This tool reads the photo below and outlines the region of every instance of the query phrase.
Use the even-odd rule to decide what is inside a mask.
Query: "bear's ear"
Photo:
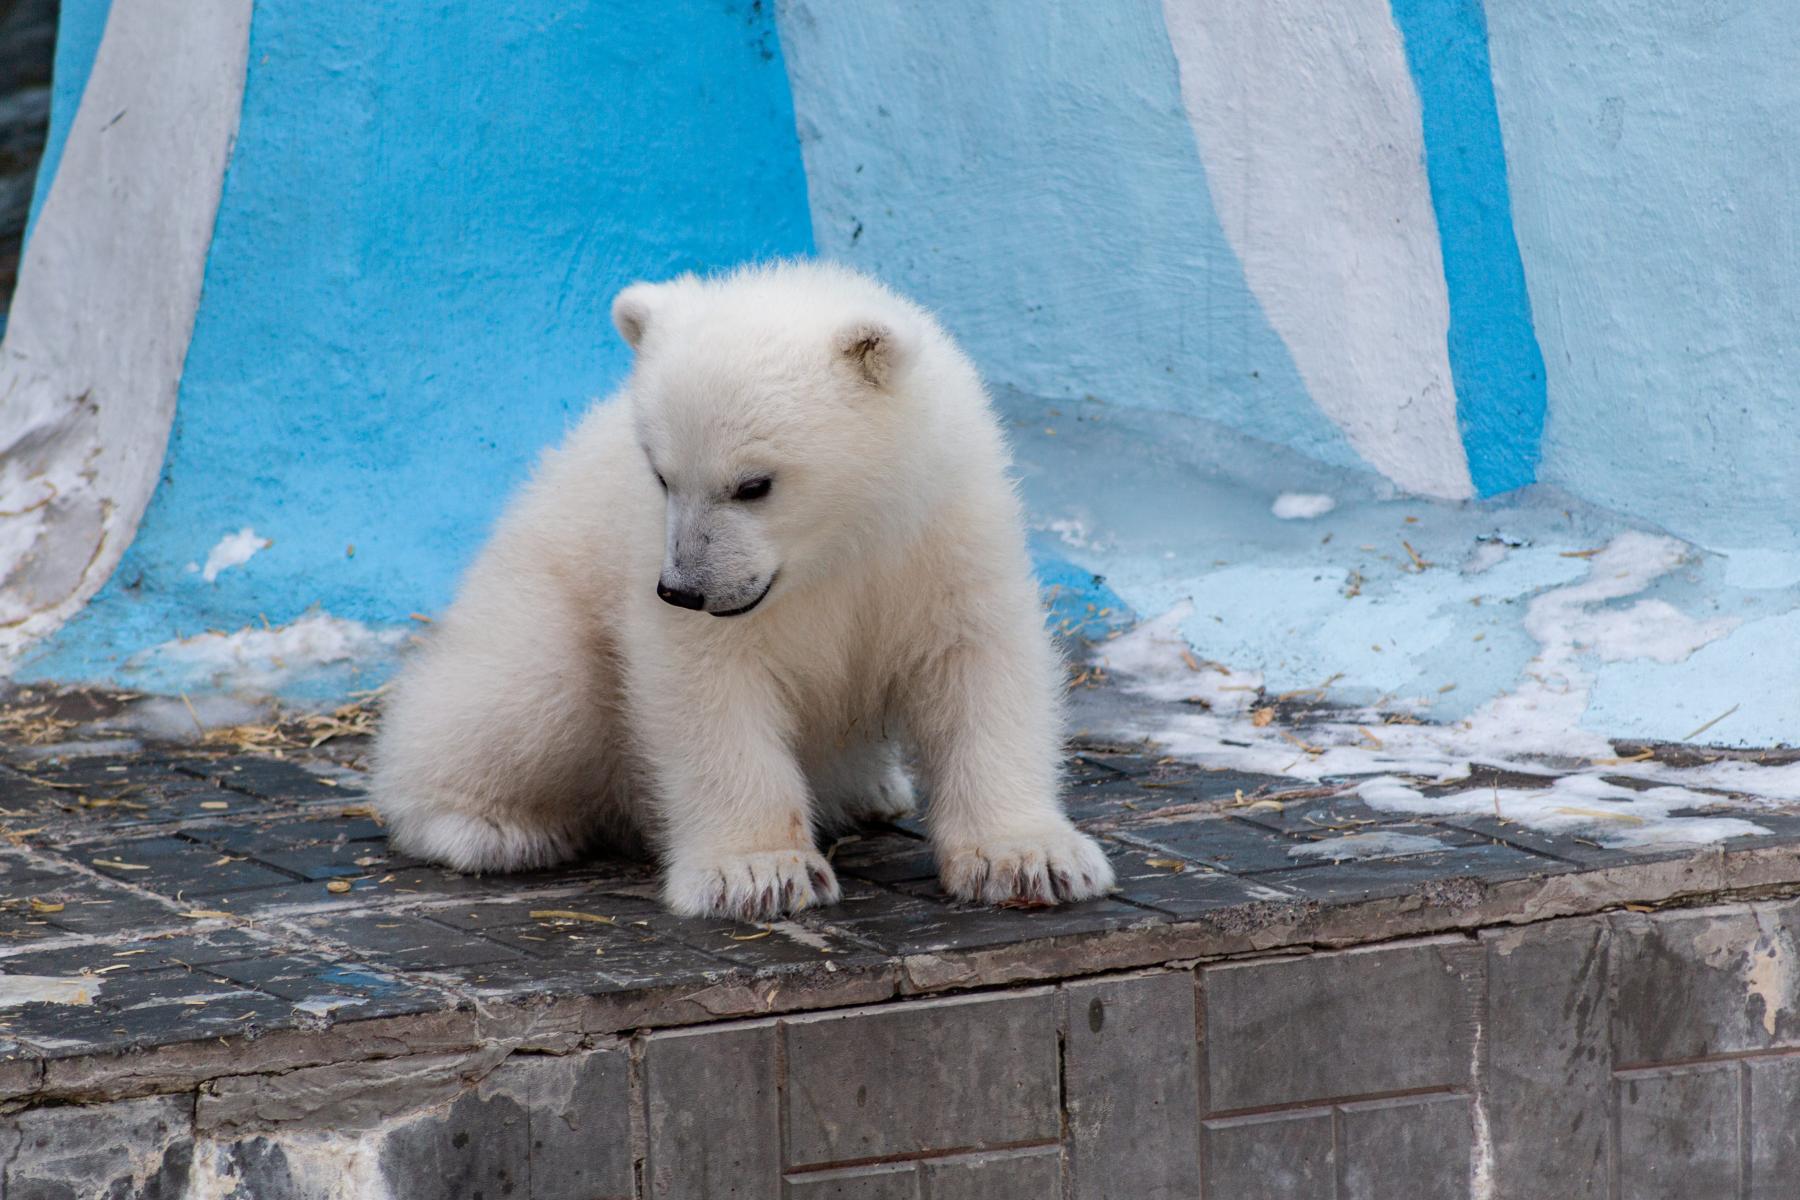
[[[865,320],[851,323],[840,330],[835,339],[834,347],[838,355],[871,384],[879,388],[888,388],[905,364],[907,348],[892,326],[877,321]]]
[[[639,282],[627,287],[616,296],[611,309],[612,320],[623,339],[635,351],[639,349],[648,327],[654,307],[655,296],[660,285]]]

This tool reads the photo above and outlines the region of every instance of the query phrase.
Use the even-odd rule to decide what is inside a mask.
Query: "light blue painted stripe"
[[[222,197],[162,479],[123,562],[88,607],[29,657],[18,678],[169,683],[121,669],[133,651],[203,631],[291,621],[311,608],[377,626],[443,606],[509,493],[594,398],[613,389],[631,358],[610,324],[610,298],[627,282],[811,251],[811,221],[787,78],[769,6],[758,2],[634,7],[607,17],[580,0],[520,0],[500,8],[409,10],[338,1],[256,7],[241,123]],[[248,525],[273,545],[208,584],[195,569],[222,536]]]
[[[1514,233],[1504,151],[1490,72],[1486,20],[1480,0],[1390,0],[1421,103],[1426,166],[1438,224],[1450,307],[1448,351],[1457,397],[1457,412],[1473,483],[1481,495],[1494,495],[1535,481],[1546,409],[1545,371],[1532,320],[1522,263]]]
[[[34,227],[60,162],[63,149],[93,66],[111,8],[111,0],[63,0],[60,10],[53,66],[50,119],[43,153],[36,178],[27,224],[27,238]]]

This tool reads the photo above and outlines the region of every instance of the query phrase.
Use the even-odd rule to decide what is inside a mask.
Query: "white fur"
[[[865,278],[835,265],[792,263],[628,288],[614,304],[615,323],[638,354],[634,372],[615,399],[594,408],[512,504],[426,649],[397,679],[378,746],[374,794],[399,846],[471,871],[540,867],[573,857],[595,838],[654,844],[665,866],[664,899],[676,912],[760,919],[838,899],[837,881],[814,841],[819,830],[908,810],[913,790],[902,761],[915,762],[929,803],[928,824],[946,890],[967,900],[1045,904],[1103,894],[1113,875],[1098,847],[1070,824],[1057,804],[1061,671],[1038,605],[1002,435],[974,369],[930,315]],[[732,499],[732,490],[764,477],[773,481],[766,499]],[[658,599],[660,589],[704,604],[697,612]]]

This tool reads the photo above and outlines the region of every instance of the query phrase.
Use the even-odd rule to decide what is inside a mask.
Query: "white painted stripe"
[[[1214,206],[1254,293],[1287,346],[1312,397],[1366,460],[1401,488],[1424,495],[1461,499],[1474,493],[1457,422],[1447,343],[1449,307],[1436,222],[1424,166],[1420,107],[1403,48],[1386,0],[1263,0],[1219,5],[1199,0],[1164,0],[1165,23],[1179,64],[1182,95],[1208,176]]]
[[[56,628],[102,585],[135,532],[158,478],[197,307],[220,191],[242,103],[251,0],[133,0],[114,5],[58,169],[26,251],[0,355],[0,668],[28,642]]]

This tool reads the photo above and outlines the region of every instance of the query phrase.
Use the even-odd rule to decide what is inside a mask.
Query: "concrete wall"
[[[1800,1179],[1800,1027],[1790,1002],[1797,905],[1790,901],[1659,913],[1602,915],[1325,953],[1232,961],[937,999],[604,1037],[508,1057],[506,1045],[338,1063],[257,1062],[257,1043],[201,1091],[30,1108],[0,1119],[0,1195],[311,1200],[382,1196],[411,1200],[509,1195],[532,1200],[769,1198],[1170,1200],[1464,1198],[1487,1200],[1774,1200]]]
[[[1072,405],[1099,404],[1141,443],[1258,464],[1246,488],[1436,498],[1421,510],[1499,527],[1513,504],[1586,508],[1720,552],[1772,621],[1800,607],[1800,461],[1788,432],[1800,387],[1783,367],[1800,293],[1791,227],[1796,37],[1780,6],[1383,0],[943,6],[743,1],[656,6],[517,0],[476,17],[449,6],[389,17],[362,4],[70,0],[64,7],[50,145],[0,375],[0,644],[23,677],[325,694],[379,675],[412,614],[442,606],[505,493],[583,405],[619,380],[627,361],[604,317],[609,295],[628,280],[813,249],[879,273],[944,314],[1029,434]],[[1026,481],[1036,515],[1066,525],[1043,555],[1047,579],[1112,575],[1122,608],[1158,612],[1203,566],[1171,583],[1158,546],[1111,558],[1066,531],[1078,485]],[[1252,626],[1248,667],[1278,671],[1291,633]],[[1464,695],[1495,694],[1526,662],[1514,653]],[[1663,683],[1641,681],[1614,705],[1635,719]],[[153,51],[174,27],[204,65]],[[1155,525],[1154,500],[1117,527]]]

